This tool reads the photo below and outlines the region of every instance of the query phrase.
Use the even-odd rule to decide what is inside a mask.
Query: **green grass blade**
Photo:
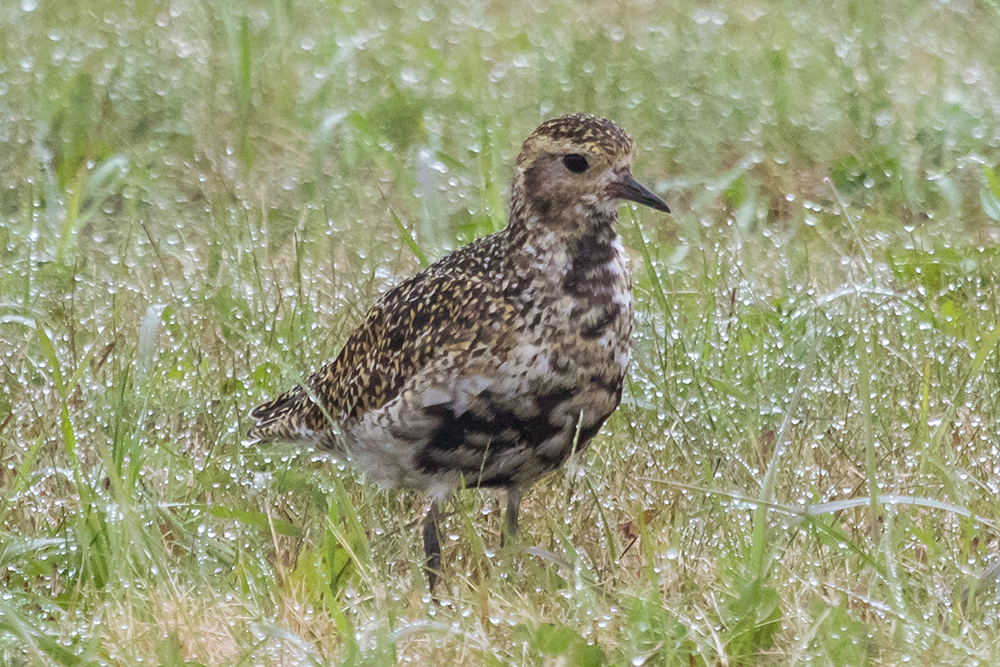
[[[391,216],[399,232],[401,237],[407,246],[418,260],[421,266],[425,267],[430,264],[426,255],[422,250],[417,242],[404,225],[395,212],[390,209]]]

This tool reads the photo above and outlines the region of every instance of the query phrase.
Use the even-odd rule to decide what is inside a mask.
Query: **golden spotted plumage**
[[[583,449],[620,402],[633,325],[631,286],[624,251],[615,231],[618,203],[626,199],[668,211],[665,204],[631,177],[634,144],[624,131],[610,121],[580,114],[546,121],[527,138],[517,159],[508,227],[463,247],[392,289],[371,308],[361,325],[350,335],[336,359],[295,388],[254,410],[250,439],[310,442],[346,452],[361,470],[384,485],[417,489],[433,501],[423,530],[431,588],[441,561],[437,530],[438,503],[458,485],[505,488],[508,492],[507,533],[515,532],[521,490],[561,465],[575,448]]]

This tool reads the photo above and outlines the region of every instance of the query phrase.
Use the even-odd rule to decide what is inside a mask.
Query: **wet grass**
[[[995,664],[999,663],[1000,255],[1000,13],[994,3],[847,2],[825,6],[638,4],[395,5],[379,3],[22,2],[0,9],[0,665],[532,664],[614,665],[867,664]],[[621,230],[631,254],[640,322],[624,403],[576,467],[543,481],[525,497],[519,554],[499,552],[499,499],[476,491],[459,495],[447,523],[447,587],[440,605],[429,603],[419,571],[418,498],[381,490],[314,453],[241,445],[247,409],[331,357],[377,295],[449,249],[503,226],[506,186],[519,142],[543,118],[576,110],[599,113],[623,123],[638,141],[637,175],[670,202],[672,220],[623,208]]]

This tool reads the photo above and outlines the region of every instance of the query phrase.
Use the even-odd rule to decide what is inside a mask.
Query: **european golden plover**
[[[293,389],[254,409],[248,438],[312,444],[344,453],[370,478],[386,486],[416,489],[430,501],[423,529],[428,584],[432,593],[442,565],[438,526],[440,502],[459,486],[501,488],[507,494],[506,535],[517,531],[519,504],[523,490],[561,465],[574,450],[583,450],[620,403],[633,329],[633,302],[624,249],[616,233],[617,209],[623,199],[669,212],[666,204],[631,176],[635,144],[617,124],[581,113],[545,121],[525,141],[516,162],[508,227],[459,249],[392,289],[372,307],[361,324],[349,337],[336,359]]]

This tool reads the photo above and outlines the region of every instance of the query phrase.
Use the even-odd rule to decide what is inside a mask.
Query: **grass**
[[[426,4],[416,8],[355,2],[24,2],[0,8],[0,665],[570,664],[575,665],[995,664],[999,663],[1000,297],[1000,12],[995,3],[718,4]],[[418,498],[377,489],[342,466],[309,452],[241,445],[248,409],[331,357],[377,295],[450,249],[502,226],[510,165],[522,139],[543,118],[575,110],[599,113],[625,125],[640,145],[636,173],[671,204],[673,220],[623,208],[620,228],[631,254],[639,310],[635,352],[624,403],[577,465],[538,484],[524,499],[520,554],[499,553],[500,500],[479,491],[459,494],[446,526],[447,589],[439,606],[429,603],[419,573]]]

